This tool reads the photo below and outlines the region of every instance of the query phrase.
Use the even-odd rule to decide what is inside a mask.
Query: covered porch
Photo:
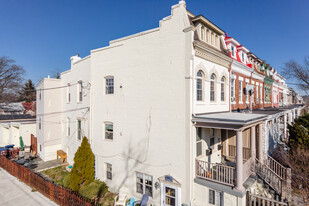
[[[223,113],[203,114],[193,115],[193,122],[195,123],[196,131],[195,164],[195,170],[196,178],[199,178],[234,187],[240,191],[244,190],[243,184],[254,171],[254,166],[256,158],[263,161],[262,140],[262,124],[266,117],[265,115],[256,114],[240,113],[227,112]]]

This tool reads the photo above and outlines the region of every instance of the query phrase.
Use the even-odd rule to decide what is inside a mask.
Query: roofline
[[[204,17],[204,16],[200,14],[200,15],[197,16],[192,19],[192,22],[196,21],[201,20],[206,24],[210,26],[216,30],[217,30],[218,33],[222,33],[220,34],[223,35],[225,34],[225,31],[223,30],[215,24],[208,19]]]

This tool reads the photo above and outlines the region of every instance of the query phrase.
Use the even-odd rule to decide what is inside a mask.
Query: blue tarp
[[[13,148],[14,146],[14,144],[10,145],[6,145],[5,148]]]

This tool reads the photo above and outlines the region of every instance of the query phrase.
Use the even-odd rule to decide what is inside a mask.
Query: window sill
[[[113,139],[108,139],[104,138],[104,141],[111,142],[113,142]]]
[[[236,103],[235,101],[230,103],[233,105],[237,104]]]
[[[198,101],[197,100],[196,105],[205,105],[207,103],[204,101]]]

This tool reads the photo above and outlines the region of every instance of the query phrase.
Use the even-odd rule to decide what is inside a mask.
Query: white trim
[[[260,83],[256,82],[256,85],[259,86],[259,84]]]
[[[249,79],[246,78],[245,81],[247,83],[249,83]]]
[[[243,77],[239,76],[238,80],[239,78],[239,81],[243,81]]]
[[[181,188],[174,185],[169,184],[165,183],[161,183],[161,199],[160,197],[161,206],[169,206],[166,204],[164,204],[165,198],[165,187],[168,187],[175,190],[175,205],[179,206],[180,204],[181,206]]]

